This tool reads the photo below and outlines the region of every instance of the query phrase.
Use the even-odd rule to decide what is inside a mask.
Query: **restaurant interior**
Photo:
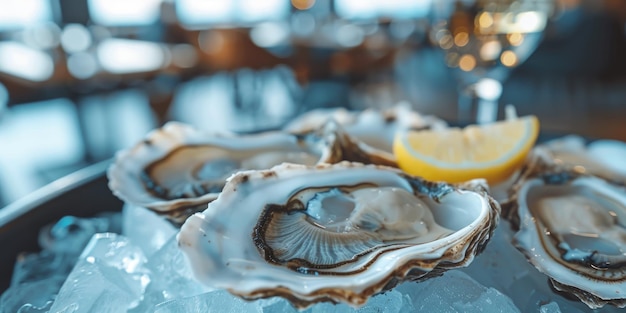
[[[384,109],[403,102],[422,114],[438,116],[454,126],[503,118],[505,105],[514,104],[519,115],[537,115],[544,138],[575,134],[590,139],[626,139],[626,2],[619,0],[560,0],[508,26],[518,28],[507,33],[504,40],[511,49],[501,54],[501,43],[486,45],[474,54],[462,52],[472,34],[441,29],[440,16],[448,15],[449,24],[461,25],[473,13],[445,5],[453,0],[290,0],[0,0],[0,208],[59,178],[91,164],[111,159],[118,150],[132,146],[151,130],[169,121],[179,121],[210,131],[254,132],[279,128],[303,112],[318,108],[344,107],[353,111],[368,108]],[[481,16],[476,27],[489,27],[494,21]]]

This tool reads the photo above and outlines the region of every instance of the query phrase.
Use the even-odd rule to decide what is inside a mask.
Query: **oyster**
[[[545,151],[556,164],[571,167],[577,166],[579,171],[584,171],[597,176],[626,185],[626,163],[622,160],[626,160],[626,143],[614,140],[600,140],[594,141],[588,144],[586,140],[580,136],[570,135],[547,142],[536,148]]]
[[[197,279],[210,286],[225,289],[245,299],[254,299],[278,296],[288,299],[296,307],[303,308],[318,302],[344,302],[354,306],[363,305],[370,296],[391,288],[404,280],[419,280],[438,275],[446,269],[467,266],[485,246],[497,224],[500,207],[486,192],[483,179],[459,185],[428,182],[388,167],[342,162],[307,167],[302,165],[284,164],[268,170],[241,172],[231,177],[218,198],[204,212],[193,215],[184,223],[178,236],[179,245],[188,258]]]
[[[322,162],[337,162],[343,158],[343,147],[339,147],[340,135],[324,133],[330,129],[301,136],[279,132],[272,132],[254,135],[240,136],[232,134],[222,134],[204,133],[181,123],[172,122],[150,133],[147,138],[130,149],[117,153],[114,164],[108,170],[109,186],[113,193],[123,200],[141,207],[145,207],[165,216],[176,224],[181,224],[190,214],[206,209],[206,204],[215,199],[224,186],[226,178],[241,169],[265,169],[284,162],[289,162],[312,165]]]
[[[598,177],[586,174],[584,170],[558,166],[538,157],[537,163],[524,174],[522,179],[516,183],[512,211],[512,219],[518,230],[514,237],[514,244],[540,272],[546,274],[555,290],[575,296],[594,310],[610,303],[621,308],[626,306],[626,189]]]
[[[371,154],[379,155],[395,162],[395,158],[392,152],[392,146],[395,134],[398,130],[411,129],[444,128],[448,126],[444,121],[433,116],[424,116],[410,109],[409,105],[404,103],[382,111],[368,109],[360,112],[350,111],[343,108],[329,109],[319,109],[308,112],[297,118],[284,127],[285,131],[297,133],[305,133],[319,128],[329,120],[334,120],[343,127],[350,136],[356,139],[361,149]]]
[[[326,143],[332,150],[327,159],[326,163],[336,163],[340,161],[347,161],[368,164],[383,165],[393,167],[398,167],[394,157],[388,153],[369,147],[348,134],[345,129],[333,120],[328,120],[320,129],[306,133],[300,134],[306,137],[315,134],[313,138],[321,137],[326,138]]]

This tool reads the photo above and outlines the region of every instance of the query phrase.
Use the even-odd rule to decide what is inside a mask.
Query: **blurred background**
[[[152,129],[172,119],[202,128],[246,132],[277,128],[302,112],[321,107],[387,108],[403,100],[421,113],[438,115],[452,124],[462,124],[474,119],[459,102],[458,72],[474,72],[481,64],[450,49],[467,45],[467,34],[434,31],[433,8],[446,0],[24,0],[0,0],[0,207],[7,204],[60,177],[92,163],[111,158],[117,150],[133,145]],[[520,115],[535,114],[540,118],[543,132],[554,134],[579,134],[590,138],[626,139],[626,0],[556,0],[556,6],[541,33],[541,39],[521,61],[520,55],[501,53],[497,63],[506,70],[501,97],[493,97],[499,105],[514,104]],[[522,42],[518,32],[506,36],[512,47]],[[481,15],[480,27],[492,25],[492,21]]]

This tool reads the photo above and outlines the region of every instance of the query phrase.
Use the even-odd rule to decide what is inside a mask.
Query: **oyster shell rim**
[[[124,184],[122,177],[126,176],[135,171],[131,168],[139,162],[133,159],[135,154],[140,153],[155,142],[162,144],[160,140],[165,139],[167,146],[177,147],[180,143],[170,141],[182,141],[182,138],[190,133],[195,133],[197,130],[186,124],[178,122],[169,122],[159,128],[154,129],[147,134],[144,139],[127,149],[118,151],[114,156],[114,160],[107,170],[108,186],[115,196],[126,202],[149,209],[160,215],[168,215],[172,212],[178,211],[185,207],[205,204],[217,198],[217,195],[212,193],[196,198],[183,198],[170,200],[154,197],[155,200],[143,202],[133,200],[135,194],[123,188]],[[144,163],[147,165],[167,155],[169,149],[162,149],[167,153],[161,153],[157,156]],[[212,133],[217,136],[232,135],[227,133]],[[133,163],[129,163],[128,160],[133,160]]]
[[[125,202],[147,208],[160,215],[164,216],[173,222],[181,224],[192,213],[204,210],[196,208],[204,207],[217,198],[220,192],[210,192],[198,197],[169,199],[165,199],[153,195],[144,187],[144,183],[140,177],[142,169],[163,158],[180,147],[213,144],[230,148],[235,145],[230,141],[234,138],[253,142],[255,146],[261,146],[269,143],[275,145],[281,141],[285,143],[293,137],[293,146],[301,146],[305,140],[302,134],[293,134],[280,131],[267,132],[243,135],[227,132],[206,132],[184,123],[171,121],[159,128],[153,129],[140,141],[131,147],[117,152],[107,170],[108,186],[115,196]],[[343,157],[342,150],[337,151],[344,140],[337,132],[320,134],[319,140],[325,142],[325,146],[321,148],[318,163],[334,162],[337,158]],[[152,153],[157,152],[144,159],[140,156]],[[262,143],[253,141],[252,139],[265,139]],[[130,178],[131,174],[137,178]],[[331,134],[336,136],[331,138]],[[131,183],[131,188],[127,187]]]
[[[500,205],[488,195],[485,180],[475,180],[459,184],[449,184],[441,182],[431,182],[405,174],[397,169],[384,166],[366,165],[359,163],[342,162],[337,164],[323,164],[310,167],[285,163],[268,170],[241,172],[231,177],[224,191],[237,189],[240,181],[248,182],[251,174],[260,177],[276,177],[275,171],[286,169],[307,170],[331,170],[336,167],[361,167],[370,170],[380,170],[389,171],[405,180],[411,178],[430,186],[446,186],[447,190],[429,196],[435,201],[455,191],[461,194],[470,192],[480,199],[480,213],[468,224],[448,236],[428,243],[433,245],[431,252],[439,250],[437,257],[423,258],[425,251],[420,251],[397,256],[394,264],[387,266],[394,269],[377,275],[372,284],[351,290],[349,281],[345,282],[343,287],[335,283],[306,292],[300,292],[297,287],[292,287],[293,282],[280,284],[272,281],[271,286],[266,288],[254,287],[240,288],[242,280],[226,283],[215,283],[214,287],[226,289],[231,293],[248,300],[278,296],[288,299],[293,305],[301,309],[318,302],[344,302],[353,306],[363,305],[371,296],[389,289],[406,280],[421,280],[440,275],[446,269],[467,266],[485,247],[499,221]],[[209,217],[203,214],[219,214],[210,207],[203,213],[198,213],[187,220],[178,236],[179,244],[183,250],[193,245],[198,236],[183,235],[187,228],[202,229],[204,220]],[[372,258],[372,263],[383,262],[384,257],[392,258],[382,253]],[[204,269],[193,269],[201,275],[207,275]],[[419,188],[411,184],[414,193],[420,192]],[[356,280],[359,274],[347,276]],[[219,260],[226,265],[226,260]],[[196,274],[196,279],[203,279]],[[213,205],[222,203],[214,201]],[[420,248],[419,244],[412,248]]]
[[[578,180],[590,181],[594,184],[600,183],[602,188],[611,188],[624,189],[624,185],[604,177],[588,173],[585,169],[574,166],[568,166],[553,162],[549,153],[543,149],[537,149],[524,167],[518,179],[510,190],[510,197],[507,203],[503,207],[503,216],[510,221],[514,232],[512,239],[513,246],[522,253],[528,262],[536,269],[547,277],[552,288],[560,293],[566,293],[575,297],[592,309],[598,309],[608,304],[621,308],[626,307],[626,276],[618,282],[604,282],[608,286],[623,285],[623,292],[609,290],[605,292],[598,291],[608,287],[601,284],[602,280],[593,278],[562,265],[558,265],[558,273],[547,269],[544,259],[552,259],[550,253],[545,251],[542,244],[536,235],[538,231],[538,226],[529,210],[520,208],[521,204],[526,204],[525,196],[534,185],[566,185],[570,186]],[[532,236],[531,242],[523,246],[520,241],[522,236]],[[575,277],[579,275],[587,281],[580,283],[570,283],[574,279],[567,276]],[[541,248],[541,253],[537,252],[537,247]],[[626,201],[626,194],[621,196]],[[617,296],[612,298],[611,294]],[[565,278],[560,276],[565,274]],[[525,212],[528,216],[524,217]]]
[[[581,173],[584,173],[599,177],[614,184],[621,185],[626,185],[626,173],[620,171],[609,174],[607,172],[613,170],[610,166],[597,163],[590,151],[593,146],[597,146],[598,143],[614,141],[626,144],[622,141],[610,139],[601,139],[589,140],[579,135],[570,134],[543,143],[535,147],[536,152],[542,155],[544,162],[548,159],[552,160],[553,166],[565,169],[573,169]],[[577,154],[585,164],[564,164],[562,158],[559,158],[559,154]],[[600,165],[600,169],[594,167]]]
[[[436,116],[423,114],[414,109],[412,105],[407,101],[400,101],[392,106],[385,108],[369,108],[362,110],[349,110],[343,107],[325,108],[319,108],[304,112],[282,127],[282,130],[291,133],[308,133],[329,123],[333,122],[340,126],[348,136],[354,144],[359,149],[370,155],[386,160],[386,163],[381,164],[397,167],[397,162],[393,151],[389,151],[369,144],[357,135],[351,132],[348,128],[355,127],[362,127],[368,123],[372,123],[372,118],[378,120],[384,124],[394,123],[398,123],[397,128],[402,129],[420,130],[427,129],[439,129],[448,127],[448,123]],[[387,131],[385,128],[379,131]],[[394,138],[391,138],[391,144]],[[382,163],[372,162],[376,164]]]

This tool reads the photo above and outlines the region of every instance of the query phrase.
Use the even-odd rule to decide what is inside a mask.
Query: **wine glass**
[[[431,40],[444,51],[445,63],[457,73],[459,91],[458,114],[459,122],[469,122],[468,117],[475,116],[476,122],[483,123],[495,121],[498,113],[498,104],[502,91],[502,83],[508,76],[511,69],[522,63],[533,53],[543,36],[543,32],[550,16],[554,13],[556,7],[555,0],[433,0]]]

